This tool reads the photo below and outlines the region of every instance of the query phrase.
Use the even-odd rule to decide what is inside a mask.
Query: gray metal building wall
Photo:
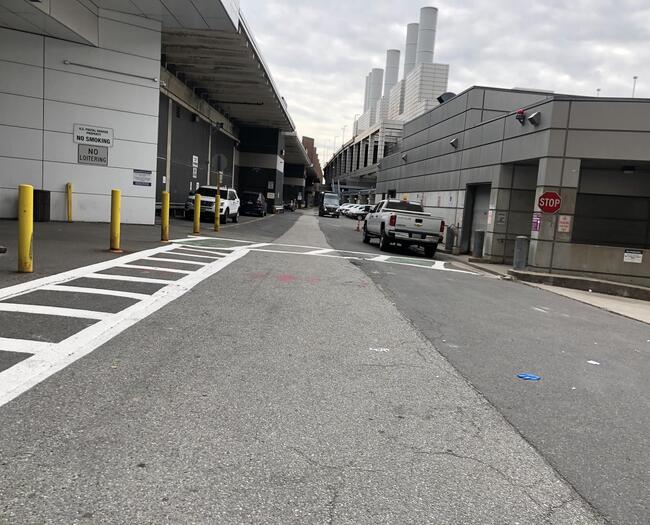
[[[491,220],[486,236],[484,256],[497,262],[511,259],[516,235],[528,235],[531,240],[529,263],[532,268],[545,271],[613,277],[618,280],[646,284],[650,283],[650,253],[646,253],[642,264],[624,263],[625,248],[650,248],[650,147],[650,100],[616,99],[595,99],[489,88],[474,87],[426,114],[405,124],[402,151],[383,160],[377,179],[377,194],[408,194],[411,199],[422,200],[427,210],[456,226],[465,242],[461,247],[468,247],[466,200],[466,191],[474,184],[491,184],[489,212]],[[531,229],[533,213],[540,213],[536,199],[545,191],[558,191],[564,200],[558,215],[540,214],[539,232]],[[542,117],[539,125],[521,124],[514,118],[514,110],[524,107],[528,115],[538,111]],[[564,232],[558,229],[559,214],[570,220],[570,231]],[[629,164],[636,166],[633,173],[624,174],[622,168]],[[456,149],[450,142],[457,139]]]

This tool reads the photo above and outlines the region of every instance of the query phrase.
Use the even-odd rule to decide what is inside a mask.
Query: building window
[[[573,243],[640,248],[650,248],[650,197],[645,197],[577,193],[576,208],[572,238]]]

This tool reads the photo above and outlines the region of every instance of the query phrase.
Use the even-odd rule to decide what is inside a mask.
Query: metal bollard
[[[193,228],[193,234],[200,234],[200,225],[201,203],[201,198],[200,194],[196,193],[195,196],[194,205]]]
[[[67,220],[68,224],[73,222],[72,215],[73,217],[72,210],[72,184],[67,182],[66,187],[66,195],[67,201],[66,199],[67,207]]]
[[[120,231],[121,225],[121,190],[113,189],[111,193],[111,213],[110,236],[110,251],[116,253],[121,253],[122,251],[120,246],[121,240],[121,235]]]
[[[161,214],[161,242],[169,242],[169,217],[170,195],[167,191],[162,191]]]
[[[33,216],[34,212],[33,205],[33,186],[24,184],[20,184],[19,189],[18,216],[18,271],[24,273],[33,273]]]
[[[485,237],[485,231],[479,230],[474,232],[472,256],[478,258],[482,258],[483,254],[483,250]]]
[[[524,236],[517,236],[516,238],[515,245],[513,261],[513,268],[516,270],[524,270],[527,266],[529,246],[529,241],[528,237]]]

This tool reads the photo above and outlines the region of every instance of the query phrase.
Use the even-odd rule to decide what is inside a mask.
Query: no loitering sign
[[[108,166],[108,148],[99,146],[98,147],[79,144],[78,147],[78,163],[85,164],[103,166]]]

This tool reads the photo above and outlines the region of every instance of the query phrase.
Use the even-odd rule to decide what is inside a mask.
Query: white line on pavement
[[[203,266],[209,264],[205,262],[181,260],[177,259],[165,258],[150,256],[143,259],[151,261],[160,261],[176,263]]]
[[[80,276],[80,277],[94,279],[101,279],[121,281],[132,282],[137,282],[157,284],[168,284],[174,282],[173,280],[165,279],[150,278],[140,277],[126,276],[110,274],[98,274],[89,274]]]
[[[203,250],[196,248],[192,248],[179,245],[175,250],[168,253],[189,256],[206,258],[214,260],[226,255],[227,253],[222,254],[216,253],[213,251]],[[197,254],[205,254],[203,255],[191,255],[187,253],[188,251]],[[209,253],[211,255],[206,255]]]
[[[29,281],[12,286],[0,289],[0,299],[8,298],[17,295],[39,288],[47,284],[55,284],[62,283],[83,277],[91,277],[94,273],[114,267],[117,264],[123,264],[130,261],[140,259],[154,253],[158,253],[171,250],[175,247],[170,244],[151,249],[134,253],[105,261],[88,266],[71,270],[61,273]],[[166,283],[169,281],[160,281]]]
[[[196,250],[188,249],[183,249],[183,251],[175,250],[166,253],[170,255],[175,255],[194,258],[205,259],[212,261],[216,260],[220,258],[219,256],[207,255],[200,255],[197,253],[208,253],[206,252],[201,252]],[[184,253],[187,251],[195,252],[193,253]]]
[[[389,259],[390,256],[382,255],[380,255],[367,260],[377,262],[384,262]]]
[[[239,249],[226,257],[199,269],[177,281],[165,282],[166,286],[149,297],[87,328],[78,332],[62,342],[52,346],[50,351],[36,354],[7,369],[0,373],[0,407],[65,367],[96,349],[125,330],[181,296],[201,282],[250,252],[245,249]],[[82,268],[77,276],[87,276]],[[143,253],[137,253],[135,258],[141,258]],[[102,278],[95,273],[93,277]],[[55,278],[50,282],[57,282]]]
[[[159,272],[163,272],[183,274],[187,275],[193,273],[193,271],[185,270],[174,269],[162,267],[142,265],[136,264],[128,263],[123,265],[115,266],[115,268],[124,269],[135,269],[150,270]]]
[[[12,352],[34,354],[51,349],[55,343],[21,339],[5,338],[0,337],[0,350]]]
[[[140,300],[150,296],[147,294],[142,294],[133,292],[105,289],[60,285],[46,285],[39,289],[43,290],[91,294],[130,298]]]
[[[71,308],[13,303],[0,303],[0,311],[22,313],[48,315],[69,317],[90,319],[103,320],[112,315],[109,313]]]
[[[330,253],[336,250],[332,249],[319,249],[321,250],[316,250],[309,252],[306,253],[309,255],[320,255]]]

